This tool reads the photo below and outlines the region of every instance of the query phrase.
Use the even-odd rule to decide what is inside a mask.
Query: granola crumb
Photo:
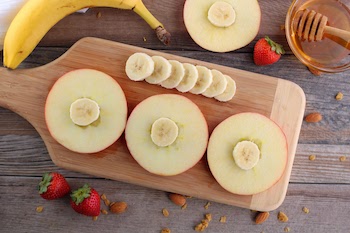
[[[280,30],[283,31],[285,30],[285,25],[283,24],[280,25]]]
[[[309,158],[310,161],[314,161],[316,159],[316,155],[310,155]]]
[[[282,222],[287,222],[288,221],[288,217],[287,216],[284,212],[280,211],[278,214],[278,216],[277,216],[279,221]]]
[[[147,41],[146,37],[143,37],[143,41],[146,42]]]
[[[106,195],[104,193],[100,196],[103,201],[107,199]]]
[[[99,11],[96,15],[96,18],[100,18],[102,15],[101,11],[100,13]]]
[[[207,202],[205,206],[203,207],[206,209],[208,209],[211,204],[210,202]]]
[[[161,233],[171,233],[171,230],[168,228],[163,228],[161,231]]]
[[[36,212],[39,213],[43,212],[44,208],[43,206],[39,206],[37,207],[36,208]]]
[[[208,214],[205,214],[205,219],[206,219],[210,222],[212,220],[212,216],[209,212]]]
[[[303,207],[302,210],[304,213],[308,214],[309,213],[309,209],[307,207]]]
[[[101,213],[105,215],[109,214],[108,213],[108,211],[104,209],[101,209]]]
[[[335,97],[336,101],[337,99],[338,101],[343,99],[343,93],[342,92],[338,92],[336,96]]]
[[[186,203],[182,206],[181,207],[182,211],[183,210],[187,208],[187,203]]]
[[[221,224],[222,223],[226,223],[226,216],[221,216],[220,219]]]
[[[98,216],[94,216],[92,219],[94,220],[92,221],[97,221],[98,220]]]
[[[169,215],[169,211],[165,208],[163,208],[162,211],[163,216],[168,217]]]
[[[339,160],[342,162],[346,161],[346,156],[341,156],[340,155]]]
[[[108,207],[109,207],[111,203],[107,198],[105,201],[104,199],[104,204]]]
[[[285,227],[284,230],[284,232],[290,232],[291,230],[291,228],[289,227]]]

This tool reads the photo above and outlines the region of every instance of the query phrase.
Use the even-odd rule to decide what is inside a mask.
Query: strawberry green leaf
[[[271,47],[271,50],[280,55],[285,53],[285,49],[284,51],[283,46],[277,43],[272,40],[267,36],[265,36],[265,39]]]
[[[72,199],[73,202],[77,205],[78,205],[83,202],[86,198],[90,197],[91,189],[88,184],[85,184],[84,186],[76,190],[70,195]]]
[[[42,194],[46,192],[51,183],[52,177],[50,174],[51,173],[45,173],[43,176],[41,181],[38,186],[39,194]]]

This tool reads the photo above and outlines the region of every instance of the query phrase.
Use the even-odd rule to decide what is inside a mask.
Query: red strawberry
[[[85,184],[85,185],[72,193],[70,202],[73,209],[77,212],[84,215],[89,216],[98,216],[100,213],[100,197],[96,190],[92,188],[87,184]]]
[[[70,187],[64,176],[60,174],[55,172],[50,172],[52,173],[45,173],[43,176],[41,181],[38,186],[39,192],[39,193],[44,199],[51,200],[63,197],[64,196],[68,193],[70,192]]]
[[[268,65],[272,64],[276,62],[280,59],[281,55],[285,53],[284,49],[283,49],[282,45],[278,44],[273,41],[267,36],[264,37],[266,38],[263,38],[259,39],[255,45],[254,50],[254,63],[257,65],[263,66],[264,65]]]

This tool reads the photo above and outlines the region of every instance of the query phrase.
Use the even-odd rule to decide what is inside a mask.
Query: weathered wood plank
[[[350,227],[348,217],[350,208],[349,185],[308,185],[294,184],[290,186],[286,199],[280,208],[270,213],[269,219],[261,225],[256,225],[253,220],[256,213],[244,209],[216,203],[212,203],[207,210],[203,207],[208,201],[194,198],[187,200],[188,204],[187,208],[183,210],[171,203],[165,192],[143,188],[114,181],[99,179],[83,179],[67,178],[73,189],[87,182],[94,186],[100,194],[105,193],[111,201],[126,201],[129,206],[127,212],[120,215],[101,215],[97,221],[92,221],[92,219],[75,213],[69,206],[68,198],[52,201],[47,201],[41,198],[36,192],[36,185],[40,181],[39,177],[30,178],[7,176],[0,176],[0,223],[3,232],[40,232],[44,230],[52,232],[123,232],[159,232],[164,227],[168,227],[174,232],[194,232],[193,227],[201,221],[205,213],[211,213],[213,218],[205,232],[283,232],[285,227],[290,227],[293,232],[302,232],[306,233],[317,232],[346,232]],[[280,211],[286,212],[290,220],[286,223],[278,222],[276,214]],[[166,219],[161,212],[163,208],[167,208],[171,214]],[[35,208],[42,205],[45,210],[41,213],[36,213]],[[227,216],[227,223],[219,223],[220,216]],[[310,213],[306,214],[301,210],[304,206],[310,208]],[[100,207],[105,208],[102,202]]]
[[[312,183],[317,184],[327,183],[350,184],[350,145],[301,144],[300,144],[297,146],[297,152],[295,157],[290,183]],[[14,174],[21,176],[39,176],[48,171],[57,170],[69,177],[93,177],[88,175],[64,170],[58,168],[53,164],[42,140],[39,135],[6,135],[0,137],[0,176],[10,176]],[[343,162],[339,161],[339,157],[343,155],[347,155],[347,160]],[[316,160],[310,161],[308,156],[312,154],[316,155]]]

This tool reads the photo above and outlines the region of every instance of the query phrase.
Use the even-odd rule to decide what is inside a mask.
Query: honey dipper
[[[327,26],[328,19],[329,18],[325,16],[312,10],[305,9],[297,12],[295,15],[293,22],[293,28],[299,38],[306,40],[313,41],[318,41],[322,40],[324,34],[332,35],[340,38],[347,42],[350,42],[350,32],[345,30],[329,26]]]

